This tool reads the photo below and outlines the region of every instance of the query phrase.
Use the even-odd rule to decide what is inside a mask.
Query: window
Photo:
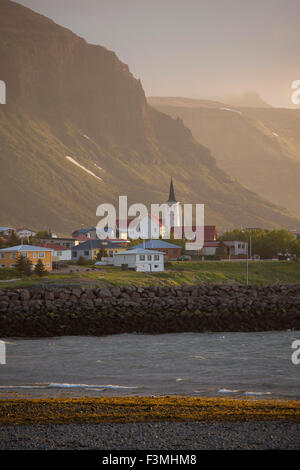
[[[87,250],[84,251],[84,256],[89,256],[89,251]]]
[[[5,264],[1,264],[1,268],[5,268],[7,266]]]
[[[62,251],[57,251],[57,256],[62,256]]]
[[[155,261],[159,260],[159,256],[160,257],[157,253],[155,256],[154,254],[154,259]]]
[[[16,256],[16,254],[14,253],[10,253],[10,259],[14,259]]]
[[[155,269],[156,268],[160,267],[158,265],[154,265]]]
[[[1,253],[1,259],[5,259],[5,253]],[[2,266],[3,268],[3,265]]]
[[[145,255],[139,255],[139,259],[142,261],[146,260],[145,259]]]
[[[11,264],[10,267],[13,268],[15,267],[15,264]]]
[[[39,258],[44,258],[45,257],[45,253],[43,252],[39,252]]]
[[[151,255],[147,255],[147,258],[150,262],[152,258],[152,256]]]
[[[50,263],[47,263],[47,267],[50,267]]]
[[[73,251],[72,254],[73,257],[77,257],[77,252],[75,251]]]
[[[36,258],[36,253],[34,251],[33,256],[33,258]]]

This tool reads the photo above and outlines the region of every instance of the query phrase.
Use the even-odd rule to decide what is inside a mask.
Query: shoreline
[[[282,400],[274,399],[260,400],[249,398],[240,399],[172,396],[162,397],[129,397],[73,398],[23,399],[6,399],[0,400],[0,426],[54,424],[78,424],[125,423],[174,422],[216,421],[221,422],[238,422],[263,421],[300,423],[300,400]]]

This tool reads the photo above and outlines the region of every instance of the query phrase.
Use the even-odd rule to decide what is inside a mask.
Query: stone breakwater
[[[141,333],[193,332],[220,331],[258,331],[292,329],[300,329],[300,284],[278,285],[280,284],[258,286],[198,284],[200,285],[173,287],[168,286],[158,287],[137,287],[132,285],[120,287],[109,286],[98,288],[63,286],[38,286],[27,288],[4,289],[0,291],[0,337],[20,336],[35,337],[66,335],[104,335],[136,332]]]

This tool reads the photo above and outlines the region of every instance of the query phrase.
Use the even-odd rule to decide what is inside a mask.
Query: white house
[[[247,256],[248,248],[248,243],[244,241],[235,240],[233,241],[224,241],[224,245],[227,247],[228,255],[231,257],[245,257]]]
[[[0,235],[6,237],[11,236],[11,235],[15,230],[14,228],[10,227],[0,227]]]
[[[66,248],[65,246],[52,243],[47,243],[40,245],[47,248],[52,249],[52,261],[67,261],[72,259],[72,251],[70,248]]]
[[[236,258],[246,258],[247,256],[248,243],[244,241],[235,240],[233,241],[224,241],[224,246],[225,244],[226,250],[225,257]],[[217,249],[221,243],[218,241],[208,241],[204,243],[203,248],[201,252],[202,254],[207,256],[212,255],[216,255]]]
[[[26,238],[33,237],[36,235],[36,232],[30,229],[26,228],[19,228],[15,230],[17,235],[20,239]]]
[[[163,252],[145,249],[139,248],[135,248],[133,249],[114,254],[113,258],[113,262],[114,266],[122,267],[122,265],[126,265],[130,268],[132,268],[139,272],[159,272],[164,271],[164,254]]]

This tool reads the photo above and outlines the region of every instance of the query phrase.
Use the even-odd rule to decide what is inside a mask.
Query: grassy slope
[[[156,285],[172,285],[176,286],[200,283],[239,283],[244,284],[246,281],[246,262],[194,262],[172,262],[171,267],[161,273],[138,273],[134,271],[122,271],[118,268],[108,267],[98,268],[94,271],[91,271],[91,266],[87,267],[88,271],[82,273],[60,274],[54,272],[41,279],[36,276],[26,277],[20,280],[11,282],[1,281],[0,288],[11,287],[29,286],[42,283],[47,284],[49,283],[62,284],[101,285],[109,284],[118,286],[131,284],[139,286]],[[300,263],[296,262],[270,262],[256,261],[249,263],[249,284],[264,284],[277,282],[284,283],[300,283]],[[7,271],[3,269],[2,277],[0,269],[0,278],[7,279]],[[19,277],[15,271],[12,271],[11,278],[15,279]]]
[[[147,100],[157,109],[170,115],[175,118],[180,117],[186,126],[190,128],[195,138],[211,150],[219,166],[246,186],[277,204],[286,207],[294,214],[299,217],[300,213],[300,200],[299,196],[300,178],[300,110],[265,108],[235,108],[237,112],[232,112],[221,109],[229,106],[222,103],[181,98],[164,98],[154,97]]]

